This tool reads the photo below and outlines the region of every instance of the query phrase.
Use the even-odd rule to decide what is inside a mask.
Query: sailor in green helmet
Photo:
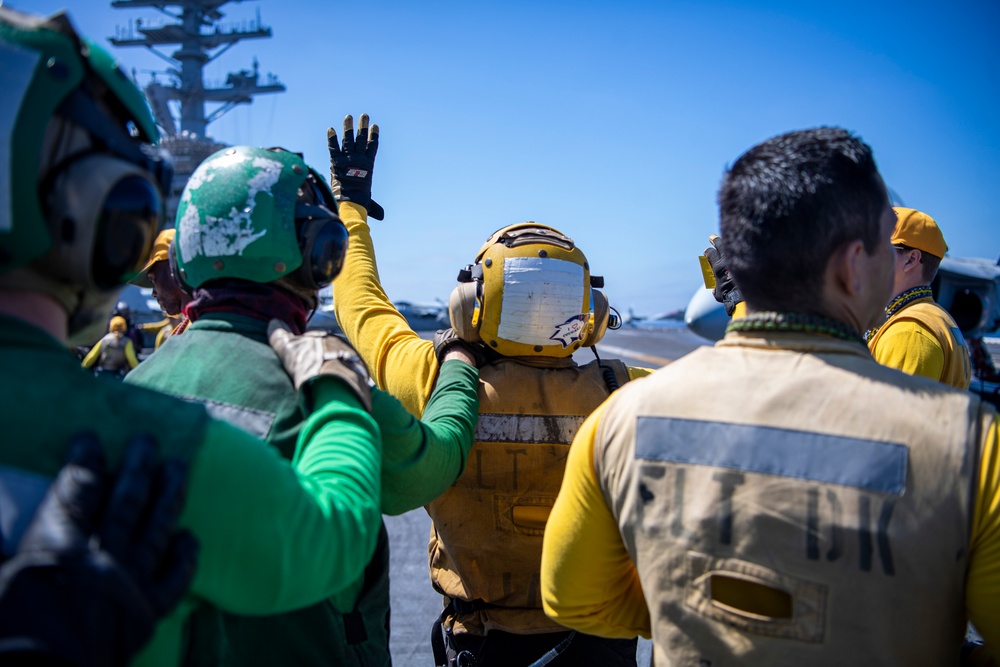
[[[369,388],[349,348],[334,338],[294,338],[281,331],[275,337],[302,400],[313,406],[292,464],[246,432],[210,418],[204,407],[133,386],[103,382],[82,370],[67,345],[93,343],[101,333],[121,286],[145,264],[162,211],[162,196],[170,181],[170,163],[156,148],[157,130],[141,94],[101,47],[80,38],[64,13],[43,19],[0,7],[0,270],[0,424],[5,440],[0,452],[0,544],[5,558],[16,552],[28,524],[76,434],[88,429],[98,437],[112,473],[120,467],[126,442],[145,432],[157,440],[158,458],[182,461],[189,471],[186,498],[178,521],[200,544],[197,568],[187,597],[157,624],[152,640],[134,661],[138,665],[177,665],[188,651],[183,632],[186,619],[197,607],[249,614],[275,613],[302,607],[339,593],[363,575],[380,533],[382,439],[366,409]],[[218,655],[198,654],[199,661],[218,663]]]
[[[296,154],[284,150],[237,146],[214,153],[199,166],[185,187],[178,209],[172,259],[179,283],[191,292],[192,300],[185,309],[192,322],[182,336],[172,338],[127,378],[129,382],[203,403],[212,413],[270,442],[289,460],[310,452],[296,445],[310,415],[268,341],[268,323],[276,317],[300,335],[317,303],[317,292],[339,273],[349,238],[329,185]],[[343,590],[320,604],[271,617],[223,614],[227,667],[269,666],[390,665],[389,641],[388,541],[384,528],[368,567]],[[372,414],[382,433],[382,511],[396,515],[425,505],[448,489],[463,471],[478,410],[477,375],[472,356],[453,344],[444,357],[433,394],[420,422],[398,400],[376,388],[371,389]],[[377,149],[377,134],[368,137],[364,118],[358,142],[349,144],[360,157]]]

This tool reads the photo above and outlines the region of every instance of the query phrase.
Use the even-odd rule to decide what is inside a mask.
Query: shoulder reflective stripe
[[[14,137],[14,129],[26,92],[29,87],[41,56],[38,52],[20,48],[8,43],[0,44],[0,61],[3,65],[0,69],[0,88],[4,91],[0,104],[0,162],[4,167],[4,174],[0,182],[0,231],[8,232],[13,226],[13,202],[11,184],[11,175],[14,162],[12,156]]]
[[[657,417],[639,417],[637,421],[636,442],[636,458],[711,466],[844,485],[878,492],[900,495],[904,492],[908,461],[908,448],[901,444],[867,440],[849,437],[768,427]]]
[[[16,548],[52,480],[46,476],[18,469],[0,466],[0,544],[4,558],[9,558]]]
[[[211,418],[226,422],[259,438],[265,438],[269,432],[276,416],[275,414],[237,405],[189,396],[177,396],[186,401],[203,405]]]
[[[475,433],[475,442],[542,443],[551,444],[570,444],[586,417],[580,416],[545,416],[484,413],[480,414]]]

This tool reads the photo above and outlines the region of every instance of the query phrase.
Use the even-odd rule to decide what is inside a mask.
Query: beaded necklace
[[[732,321],[727,327],[726,332],[795,332],[825,335],[853,342],[861,342],[862,338],[860,333],[851,327],[840,321],[817,315],[798,313],[758,312]]]
[[[885,309],[887,319],[912,302],[921,298],[932,297],[932,290],[930,286],[920,286],[905,291],[895,297]]]
[[[932,290],[930,286],[919,286],[905,291],[896,296],[885,309],[885,320],[887,320],[895,314],[914,301],[927,297],[932,297]],[[864,338],[866,342],[871,340],[881,327],[881,325],[865,332]]]

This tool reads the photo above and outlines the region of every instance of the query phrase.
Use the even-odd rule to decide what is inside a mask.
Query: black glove
[[[359,126],[356,140],[354,133],[352,115],[347,115],[344,120],[342,145],[338,140],[335,130],[331,126],[327,131],[331,165],[331,189],[337,201],[349,201],[364,207],[372,219],[384,220],[384,209],[371,199],[373,169],[379,141],[379,130],[377,125],[372,125],[369,134],[369,118],[367,114],[361,114],[359,121]]]
[[[456,346],[460,347],[473,357],[476,368],[481,368],[489,362],[489,358],[487,354],[487,349],[484,345],[475,343],[470,343],[460,338],[453,328],[436,330],[433,340],[436,355],[439,365],[443,363],[443,358],[451,348]]]
[[[715,286],[713,290],[713,295],[717,301],[723,304],[728,315],[732,316],[737,304],[743,300],[742,294],[732,278],[726,266],[724,257],[713,241],[713,245],[705,250],[704,254],[710,264],[715,277]]]
[[[371,382],[367,368],[357,351],[346,341],[331,333],[320,331],[308,331],[301,335],[293,335],[285,323],[277,319],[272,319],[268,326],[269,343],[278,356],[296,388],[303,395],[308,409],[312,410],[312,403],[308,388],[311,381],[320,376],[333,376],[342,379],[370,413],[371,409]]]
[[[180,463],[156,464],[156,448],[148,438],[134,438],[125,452],[118,480],[109,499],[102,446],[93,434],[81,434],[71,442],[67,462],[46,493],[13,558],[0,568],[0,659],[11,657],[59,660],[72,665],[126,665],[151,636],[155,622],[175,606],[187,590],[194,575],[198,545],[191,533],[173,531],[182,506],[186,471]]]

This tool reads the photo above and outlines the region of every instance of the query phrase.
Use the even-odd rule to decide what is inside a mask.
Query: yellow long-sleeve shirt
[[[366,222],[367,212],[362,206],[349,202],[340,202],[339,213],[350,234],[350,242],[343,271],[333,285],[335,314],[342,329],[365,361],[377,385],[400,400],[411,413],[418,417],[422,414],[437,378],[438,364],[432,342],[419,337],[385,294],[380,282],[370,230]]]

